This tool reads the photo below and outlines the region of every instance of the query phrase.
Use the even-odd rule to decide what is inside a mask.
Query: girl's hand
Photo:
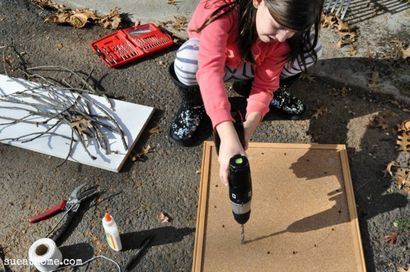
[[[253,112],[249,114],[248,114],[246,118],[246,120],[243,124],[244,128],[244,133],[245,147],[245,151],[248,147],[248,144],[252,136],[256,129],[259,124],[261,118],[259,113],[257,112]]]
[[[227,121],[219,124],[216,128],[218,132],[221,141],[220,143],[218,160],[220,165],[220,172],[219,174],[222,182],[226,187],[228,184],[229,162],[232,157],[237,154],[246,155],[232,122],[231,121]]]

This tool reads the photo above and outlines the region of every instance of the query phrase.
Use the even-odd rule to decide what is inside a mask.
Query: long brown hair
[[[285,27],[296,31],[297,33],[291,38],[287,40],[290,47],[290,51],[287,57],[289,61],[297,60],[300,65],[306,67],[305,54],[313,58],[317,62],[317,56],[314,49],[317,44],[320,25],[320,21],[323,4],[323,0],[264,0],[273,18],[280,24]],[[222,4],[214,11],[210,15],[199,28],[193,31],[199,32],[212,22],[236,9],[239,15],[239,29],[238,44],[244,61],[254,62],[254,58],[252,54],[252,47],[258,36],[256,29],[256,9],[254,8],[252,0],[237,0],[230,2],[226,2],[226,0],[208,0],[205,6],[209,7],[213,4],[220,3]],[[310,35],[314,35],[312,40]]]

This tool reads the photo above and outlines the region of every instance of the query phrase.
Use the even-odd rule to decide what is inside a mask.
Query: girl
[[[245,151],[234,128],[230,105],[224,85],[227,80],[241,80],[245,82],[234,84],[234,89],[240,93],[248,96],[245,121],[244,120],[245,147],[262,119],[269,110],[270,105],[295,115],[300,115],[304,110],[303,103],[285,91],[279,79],[293,78],[303,70],[317,61],[321,47],[318,42],[318,36],[323,0],[200,0],[188,26],[189,40],[183,44],[177,52],[175,61],[170,67],[169,71],[183,98],[183,102],[170,128],[169,135],[171,139],[185,146],[193,145],[198,139],[198,129],[208,115],[221,140],[219,152],[220,176],[223,183],[227,184],[229,158],[237,154],[245,155]]]

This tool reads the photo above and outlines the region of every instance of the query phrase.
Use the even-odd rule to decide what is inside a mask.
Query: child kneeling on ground
[[[170,75],[182,95],[183,103],[170,127],[169,135],[171,139],[185,146],[194,145],[198,140],[198,128],[209,117],[221,140],[219,152],[220,174],[223,183],[227,184],[229,158],[237,154],[245,155],[245,151],[234,128],[230,105],[224,83],[229,80],[234,80],[233,89],[247,98],[246,116],[244,121],[245,147],[265,114],[272,108],[285,112],[291,117],[300,116],[305,110],[304,103],[286,91],[290,84],[305,69],[316,62],[321,51],[321,46],[318,39],[323,0],[200,0],[188,26],[189,39],[177,50],[175,62],[169,68]]]

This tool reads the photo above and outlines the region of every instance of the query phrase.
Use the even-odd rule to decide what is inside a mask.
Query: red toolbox
[[[160,28],[154,24],[148,23],[119,30],[111,34],[93,42],[91,45],[94,51],[109,68],[114,68],[139,59],[149,54],[151,54],[173,45],[173,40],[169,35],[162,32]]]

